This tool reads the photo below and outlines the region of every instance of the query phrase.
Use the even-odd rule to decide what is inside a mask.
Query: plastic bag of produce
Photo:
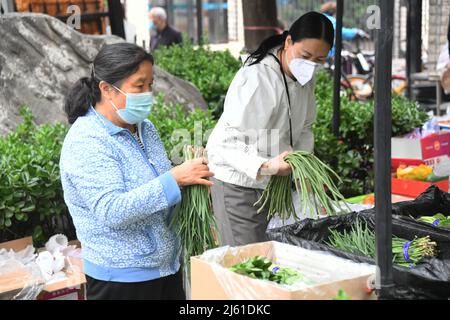
[[[430,226],[430,224],[434,227],[442,230],[442,232],[447,232],[450,236],[450,229],[438,221],[423,222],[418,219],[425,217],[431,217],[440,214],[446,217],[450,217],[450,194],[441,190],[435,186],[431,186],[427,190],[412,201],[401,202],[393,206],[393,214],[398,215],[404,220],[417,223],[421,225],[425,225]]]

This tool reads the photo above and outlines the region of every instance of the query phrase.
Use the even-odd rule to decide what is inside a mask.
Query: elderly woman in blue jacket
[[[206,159],[193,160],[172,168],[159,136],[152,123],[147,118],[152,107],[153,57],[141,48],[132,44],[121,43],[105,46],[95,58],[91,77],[80,79],[68,93],[65,103],[65,110],[72,125],[65,139],[60,160],[61,176],[64,198],[74,222],[78,239],[82,242],[84,271],[87,276],[87,299],[184,299],[180,262],[179,241],[174,230],[169,227],[172,208],[181,198],[180,187],[194,184],[213,185],[207,178],[213,175],[209,170]]]

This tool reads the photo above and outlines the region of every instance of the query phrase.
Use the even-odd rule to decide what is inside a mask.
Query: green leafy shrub
[[[213,129],[217,121],[213,118],[211,110],[205,111],[199,108],[187,113],[181,104],[168,104],[164,103],[164,96],[160,93],[155,99],[155,103],[149,118],[156,128],[163,142],[169,157],[174,153],[181,157],[180,153],[184,144],[192,145],[197,144],[201,144],[205,147],[207,140],[207,131]],[[177,135],[176,133],[178,129],[181,134]],[[197,123],[198,128],[194,129]]]
[[[332,165],[333,169],[343,178],[343,184],[339,187],[345,196],[359,195],[372,192],[373,188],[374,142],[374,124],[373,120],[374,114],[374,104],[372,100],[366,103],[351,101],[346,97],[341,97],[341,111],[340,140],[332,134],[333,99],[333,85],[331,76],[326,72],[321,72],[318,76],[316,90],[316,98],[318,110],[317,120],[314,126],[315,140],[315,153],[322,160]],[[417,103],[400,96],[392,96],[392,135],[396,136],[408,133],[417,127],[421,127],[428,117],[426,113],[421,111]]]
[[[190,42],[185,39],[182,44],[159,48],[154,52],[155,60],[155,64],[170,73],[194,84],[200,90],[210,109],[214,111],[216,118],[222,114],[224,97],[233,78],[240,67],[240,62],[232,56],[229,51],[212,51],[206,46],[194,47]]]
[[[61,124],[47,124],[38,126],[34,123],[31,112],[23,107],[20,112],[25,121],[19,125],[16,131],[5,137],[0,137],[0,230],[1,242],[31,235],[37,244],[43,244],[48,237],[58,232],[62,232],[73,238],[75,237],[73,226],[63,199],[62,188],[60,181],[59,164],[59,158],[63,140],[67,132],[67,128]]]

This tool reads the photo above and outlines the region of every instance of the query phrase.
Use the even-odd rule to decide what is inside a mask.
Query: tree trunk
[[[276,0],[242,0],[243,11],[245,46],[247,51],[251,52],[257,49],[258,47],[264,39],[277,33],[276,29],[278,25]]]

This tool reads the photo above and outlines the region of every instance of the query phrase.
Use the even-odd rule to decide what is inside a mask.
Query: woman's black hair
[[[120,88],[121,82],[136,72],[142,62],[147,61],[153,64],[154,62],[153,56],[142,48],[134,44],[128,43],[118,43],[116,44],[106,45],[102,48],[94,59],[92,71],[90,77],[84,77],[77,81],[66,96],[64,108],[70,124],[74,123],[78,117],[85,115],[91,105],[95,106],[97,102],[101,101],[101,92],[99,86],[100,80],[116,86]]]
[[[284,30],[283,34],[271,36],[263,41],[257,50],[252,53],[247,59],[247,61],[251,61],[250,65],[256,64],[265,58],[269,51],[276,47],[283,45],[288,35],[290,35],[294,43],[306,39],[321,39],[327,42],[332,47],[334,43],[334,30],[333,25],[329,19],[324,15],[317,12],[312,11],[303,15],[293,23],[288,32]]]

